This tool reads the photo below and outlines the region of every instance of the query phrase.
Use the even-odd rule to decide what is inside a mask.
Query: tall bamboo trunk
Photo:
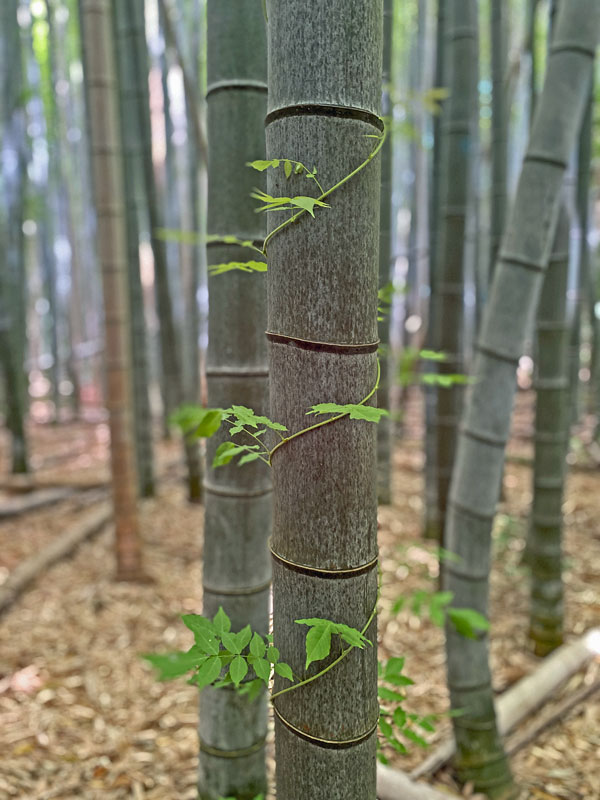
[[[453,606],[473,608],[487,615],[491,527],[498,495],[515,386],[515,370],[531,326],[556,227],[563,176],[580,127],[592,75],[593,56],[600,30],[600,7],[595,0],[574,0],[561,6],[544,88],[541,94],[514,204],[502,245],[490,299],[485,311],[474,368],[475,381],[462,420],[446,525],[446,547],[461,557],[460,563],[446,565],[446,588],[454,593]],[[463,781],[473,781],[476,789],[495,797],[512,796],[511,777],[496,728],[486,634],[468,641],[449,626],[447,633],[448,676],[452,707],[465,712],[454,720],[459,775]]]
[[[113,3],[119,92],[120,126],[123,160],[128,267],[127,271],[130,306],[132,353],[132,369],[136,457],[139,493],[141,497],[154,496],[154,472],[152,438],[152,418],[149,399],[149,377],[143,293],[140,270],[139,239],[139,221],[144,211],[144,198],[142,194],[143,160],[139,122],[136,112],[137,86],[135,72],[133,26],[126,4],[117,1]]]
[[[265,218],[256,214],[249,194],[259,181],[245,163],[264,156],[264,119],[266,111],[266,29],[258,0],[209,0],[207,24],[207,109],[209,148],[208,181],[208,233],[214,236],[229,236],[262,243],[265,232]],[[248,623],[264,636],[268,631],[271,568],[267,545],[271,526],[271,481],[268,469],[260,461],[240,469],[236,464],[206,471],[203,591],[205,615],[213,616],[221,605],[232,620],[232,630],[240,630]],[[266,323],[266,277],[236,271],[209,278],[209,335],[206,371],[209,406],[225,408],[238,403],[266,413],[268,405],[268,378],[267,349],[264,334]],[[266,790],[265,745],[267,714],[265,693],[253,704],[232,690],[207,688],[200,698],[200,798],[212,800],[227,796],[250,800]],[[212,242],[207,249],[208,265],[248,259],[248,251],[236,245]],[[207,454],[210,465],[217,446],[227,434],[208,441]]]
[[[27,346],[25,327],[25,266],[22,224],[24,213],[26,170],[24,147],[25,137],[25,118],[21,98],[24,88],[19,27],[17,21],[17,2],[10,0],[2,6],[0,21],[0,90],[0,189],[2,197],[0,212],[0,347],[0,363],[4,380],[6,411],[6,424],[11,436],[11,472],[16,473],[28,472],[27,447],[25,434],[26,396],[27,391],[25,365]]]
[[[477,8],[474,0],[450,0],[447,31],[446,56],[448,60],[449,94],[442,121],[442,157],[445,162],[441,190],[441,215],[439,277],[436,286],[439,302],[436,327],[435,348],[444,352],[445,360],[439,363],[439,374],[444,375],[463,374],[464,368],[464,278],[466,214],[469,201],[470,177],[474,145],[472,108],[475,102],[473,72],[478,70],[477,47]],[[441,531],[446,517],[447,499],[456,447],[457,429],[463,402],[464,386],[459,383],[438,387],[436,420],[437,434],[438,509]]]
[[[533,642],[536,655],[546,655],[562,643],[563,609],[562,564],[562,504],[569,437],[569,393],[568,356],[569,332],[566,310],[566,297],[569,256],[569,219],[564,203],[559,216],[553,251],[544,280],[537,316],[537,337],[538,349],[536,382],[535,453],[533,479],[533,500],[527,546],[527,562],[531,570],[530,638]]]
[[[268,248],[268,335],[270,350],[271,416],[293,432],[306,427],[306,410],[323,400],[338,403],[359,402],[372,390],[376,376],[377,325],[376,312],[380,169],[376,159],[330,196],[331,209],[318,209],[315,220],[306,214],[272,238]],[[376,487],[376,432],[371,424],[346,418],[300,436],[277,450],[273,459],[273,590],[275,641],[296,675],[304,674],[304,633],[294,619],[317,616],[362,629],[370,618],[377,598]],[[266,119],[267,157],[289,157],[318,168],[319,181],[327,189],[366,160],[382,127],[378,116],[381,92],[382,3],[369,0],[298,1],[269,4],[269,112]],[[277,792],[285,800],[374,800],[376,735],[378,711],[376,647],[354,652],[322,678],[275,700]],[[316,188],[302,176],[285,177],[281,169],[269,171],[270,195],[313,194]],[[373,617],[365,634],[376,643],[376,623]],[[267,224],[272,231],[281,218],[271,214]],[[333,644],[331,658],[339,655],[339,645]],[[282,679],[275,677],[275,691],[283,687]]]
[[[426,345],[429,349],[433,349],[435,342],[435,330],[438,313],[438,296],[436,284],[436,277],[439,271],[439,239],[441,211],[442,151],[441,129],[442,111],[433,119],[433,135],[434,139],[431,174],[430,212],[429,221],[429,300]],[[437,438],[435,425],[437,402],[437,393],[434,385],[425,383],[424,391],[425,440],[424,493],[424,537],[438,541],[442,534],[438,509],[437,456]],[[435,88],[442,89],[446,88],[448,79],[445,60],[446,32],[448,12],[448,0],[437,0],[436,60],[435,65]],[[429,372],[433,371],[433,362],[427,362],[425,369]]]
[[[379,288],[387,286],[391,278],[392,238],[392,136],[388,136],[381,153],[380,225],[379,248]],[[377,483],[378,499],[381,504],[391,504],[391,480],[392,434],[391,420],[384,417],[377,428]],[[392,62],[393,28],[393,0],[384,0],[383,35],[383,69],[382,114],[391,125],[392,106],[390,82],[392,78],[391,68]],[[381,351],[380,358],[381,372],[378,399],[380,407],[390,409],[390,369],[392,365],[390,349],[390,315],[383,310],[378,326]]]
[[[507,164],[508,118],[506,111],[506,96],[505,79],[507,66],[508,44],[508,26],[506,1],[500,0],[491,0],[491,13],[490,17],[491,33],[492,110],[491,175],[492,182],[490,215],[491,219],[490,238],[489,283],[492,279],[506,220],[507,196]]]
[[[161,362],[164,375],[166,392],[164,399],[169,413],[182,404],[185,400],[181,359],[181,350],[174,318],[168,271],[165,242],[160,238],[159,229],[164,227],[158,204],[153,165],[149,103],[147,49],[144,25],[144,0],[132,0],[127,4],[132,30],[132,51],[134,55],[137,96],[136,105],[143,149],[144,181],[147,202],[150,236],[154,258],[155,289],[160,329]],[[202,467],[198,442],[186,438],[183,443],[188,474],[188,499],[193,502],[202,502]]]
[[[142,577],[142,562],[136,503],[137,480],[133,436],[131,373],[131,344],[130,340],[125,213],[120,143],[115,61],[114,57],[110,0],[81,0],[80,9],[81,34],[85,42],[85,56],[84,73],[89,101],[90,143],[94,199],[97,217],[97,243],[102,273],[105,315],[105,347],[107,380],[106,393],[111,439],[111,467],[116,535],[117,579],[133,581]]]

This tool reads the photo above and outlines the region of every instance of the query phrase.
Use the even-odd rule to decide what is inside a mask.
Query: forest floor
[[[41,575],[0,618],[0,797],[34,800],[121,800],[191,800],[196,797],[197,743],[197,692],[183,681],[158,683],[139,653],[189,648],[191,635],[179,620],[181,612],[199,612],[201,604],[202,509],[185,501],[178,442],[159,444],[160,481],[157,497],[140,504],[146,568],[155,582],[145,586],[114,583],[111,533],[107,529]],[[393,506],[380,508],[379,521],[383,584],[379,630],[381,657],[406,656],[405,673],[416,680],[408,690],[407,709],[419,714],[443,714],[447,709],[442,632],[425,617],[414,614],[409,604],[397,615],[390,614],[394,599],[436,586],[437,565],[432,546],[421,539],[422,495],[421,425],[417,402],[410,403],[404,437],[394,453]],[[78,485],[79,489],[58,503],[0,520],[0,588],[18,564],[58,536],[106,491],[97,487],[108,480],[106,422],[100,421],[31,426],[32,462],[38,484]],[[528,646],[528,581],[521,563],[531,490],[530,468],[509,458],[504,483],[505,495],[494,531],[494,562],[491,585],[491,655],[495,689],[501,693],[540,663]],[[600,698],[597,693],[518,752],[511,761],[525,799],[593,800],[600,797]],[[566,615],[565,636],[567,642],[600,623],[600,470],[587,467],[570,472],[565,502]],[[531,457],[531,396],[523,392],[519,397],[509,454],[522,460]],[[600,676],[598,658],[569,680],[546,708]],[[392,764],[408,772],[426,756],[428,751],[412,744],[406,757],[390,754]],[[432,784],[459,792],[448,769],[432,778]],[[436,742],[446,737],[451,725],[443,715],[429,739]],[[15,499],[15,483],[0,486],[0,508]],[[0,443],[5,460],[9,442],[3,438]]]

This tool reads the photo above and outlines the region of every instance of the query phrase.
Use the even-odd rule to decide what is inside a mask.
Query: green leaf
[[[380,686],[378,689],[378,694],[381,699],[385,701],[395,703],[402,702],[406,699],[405,695],[390,689],[386,687]]]
[[[264,425],[270,429],[278,431],[287,431],[286,427],[279,423],[271,421],[268,417],[256,414],[253,410],[244,406],[234,405],[223,413],[233,416],[240,425],[250,427],[256,429],[260,425]]]
[[[229,670],[232,680],[236,687],[238,686],[248,672],[248,666],[245,658],[239,655],[233,659],[230,665]]]
[[[279,159],[272,159],[270,160],[257,160],[250,162],[246,162],[246,166],[250,167],[260,172],[262,172],[269,168],[275,168],[279,167],[280,161]]]
[[[393,675],[386,678],[386,681],[396,686],[403,686],[414,685],[414,681],[410,678],[406,676],[402,675]]]
[[[246,625],[242,630],[235,634],[238,645],[240,648],[240,652],[248,645],[252,637],[252,633],[250,625]]]
[[[193,405],[186,405],[177,409],[170,415],[170,422],[180,428],[183,434],[189,437],[208,438],[214,434],[219,428],[223,417],[223,411],[220,409],[211,409]]]
[[[418,725],[424,730],[428,732],[435,733],[435,727],[432,723],[434,719],[434,717],[430,715],[417,719],[416,724]]]
[[[179,651],[165,654],[145,654],[141,657],[150,663],[158,672],[158,680],[169,680],[180,676],[195,668],[201,662],[202,657],[195,653],[188,653]]]
[[[238,689],[238,693],[247,697],[250,702],[252,702],[258,697],[261,692],[263,688],[263,684],[262,680],[258,679],[254,679],[245,683]]]
[[[334,623],[332,626],[332,633],[339,634],[342,639],[348,644],[354,647],[364,648],[366,644],[373,645],[359,630],[340,623]]]
[[[299,163],[297,163],[294,169],[295,174],[300,175],[304,170],[305,169],[303,164]]]
[[[442,352],[425,349],[423,349],[418,352],[419,359],[441,362],[447,360],[447,355]]]
[[[443,627],[445,616],[445,609],[452,600],[453,598],[453,593],[449,591],[444,592],[438,592],[433,595],[430,602],[429,615],[432,622],[439,627]]]
[[[212,656],[202,665],[193,679],[196,685],[201,689],[213,683],[219,676],[222,668],[221,659],[217,656]]]
[[[255,272],[264,273],[262,272],[267,272],[268,266],[265,261],[249,260],[247,261],[232,261],[224,263],[209,265],[207,269],[210,276],[215,276],[237,270],[250,273]]]
[[[222,642],[229,652],[239,656],[242,648],[239,647],[236,635],[228,632],[223,632],[222,637]]]
[[[408,739],[421,747],[425,748],[428,746],[426,741],[411,729],[409,728],[403,728],[402,734]]]
[[[213,623],[215,631],[220,635],[224,633],[229,632],[231,628],[231,622],[228,616],[221,605],[218,610],[213,619]]]
[[[207,618],[200,615],[192,614],[182,614],[181,618],[184,624],[194,633],[199,630],[207,630],[211,633],[215,632],[213,623]]]
[[[306,653],[306,658],[305,669],[307,669],[311,663],[324,659],[329,655],[331,647],[331,623],[327,622],[325,624],[317,625],[311,628],[307,634],[305,643]]]
[[[380,717],[379,722],[379,728],[382,734],[388,739],[393,739],[394,737],[392,725],[384,719]]]
[[[268,684],[271,672],[271,666],[270,662],[263,658],[259,658],[252,665],[255,672],[258,677],[266,684]]]
[[[280,654],[278,649],[271,644],[267,649],[267,659],[273,664],[279,661]]]
[[[312,414],[348,414],[350,419],[361,420],[378,423],[383,416],[390,416],[387,410],[362,404],[351,404],[321,403],[311,407],[311,410],[307,412],[307,415]]]
[[[253,461],[260,459],[261,457],[260,453],[254,452],[252,453],[248,453],[240,458],[239,463],[238,461],[238,466],[242,466]]]
[[[183,615],[182,619],[184,623],[194,634],[195,641],[197,645],[203,653],[216,656],[219,652],[219,643],[215,636],[215,628],[210,621],[196,615]]]
[[[279,662],[274,665],[274,669],[277,674],[286,679],[293,682],[293,674],[290,666],[283,662]]]
[[[264,641],[258,633],[254,632],[252,639],[250,643],[250,653],[258,658],[262,658],[264,655],[266,650],[266,646]]]
[[[447,608],[448,617],[458,633],[470,639],[476,639],[479,633],[489,630],[490,626],[489,621],[481,614],[474,609],[464,608]]]
[[[390,677],[393,677],[401,674],[404,667],[405,661],[405,657],[391,657],[386,663],[384,669],[384,680],[389,680]]]
[[[301,209],[307,211],[314,219],[314,206],[330,208],[330,205],[315,198],[304,196],[296,196],[290,199],[290,204]]]
[[[259,449],[259,445],[236,445],[235,443],[228,441],[230,442],[224,442],[216,449],[212,466],[214,468],[225,465],[231,462],[234,457],[242,453],[245,453]]]
[[[406,712],[401,708],[399,707],[394,710],[393,717],[394,722],[399,728],[403,728],[406,723]]]
[[[286,178],[287,179],[291,178],[292,170],[292,165],[290,161],[286,159],[284,162],[284,170]]]

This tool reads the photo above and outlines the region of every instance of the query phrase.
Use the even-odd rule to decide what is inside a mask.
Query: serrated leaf
[[[195,684],[201,689],[209,685],[219,677],[222,668],[221,659],[217,656],[211,656],[200,668],[196,674],[194,680]]]
[[[283,662],[279,662],[274,665],[274,669],[277,674],[282,677],[290,681],[293,681],[293,674],[290,666]]]
[[[271,672],[271,666],[270,662],[263,658],[258,658],[252,666],[257,676],[266,684],[268,684]]]
[[[243,656],[237,655],[232,661],[229,668],[229,673],[231,676],[232,680],[236,687],[238,686],[248,672],[248,664]]]
[[[275,168],[279,167],[280,161],[279,159],[263,160],[259,159],[251,162],[246,162],[246,166],[247,166],[260,172],[264,171],[269,168]]]
[[[468,638],[473,639],[477,638],[479,633],[489,630],[490,626],[489,621],[481,614],[474,609],[464,608],[447,608],[448,617],[458,633]]]
[[[262,415],[258,415],[251,409],[244,406],[234,405],[224,412],[235,417],[239,424],[256,429],[260,425],[264,425],[273,430],[282,431],[287,431],[286,427],[280,423],[274,422],[267,417]]]
[[[284,162],[284,170],[286,178],[286,179],[290,179],[293,170],[292,165],[290,161],[286,159]]]
[[[306,658],[305,669],[307,669],[311,663],[324,659],[329,655],[331,647],[331,623],[327,622],[324,624],[317,625],[311,628],[307,634],[305,643],[306,653]]]
[[[195,653],[173,652],[165,654],[145,654],[141,657],[150,663],[158,672],[158,680],[169,680],[180,676],[195,668],[202,660],[202,656],[199,656]]]
[[[254,632],[250,644],[250,653],[258,658],[262,658],[264,655],[266,650],[266,646],[264,641],[260,635],[256,632]]]
[[[229,632],[231,628],[231,622],[228,616],[221,605],[218,610],[213,619],[213,625],[216,632],[221,635],[225,632]]]

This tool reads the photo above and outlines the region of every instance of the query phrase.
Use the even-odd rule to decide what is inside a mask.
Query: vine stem
[[[352,650],[356,648],[356,645],[352,645],[341,652],[341,653],[333,662],[311,677],[271,694],[270,699],[271,703],[277,697],[306,685],[321,677],[328,672],[345,658]],[[365,634],[376,614],[378,603],[380,598],[381,590],[380,580],[378,582],[378,588],[375,603],[367,621],[361,631],[361,635]]]
[[[273,455],[279,448],[293,439],[304,434],[349,415],[348,411],[336,415],[299,431],[285,438],[274,446],[269,452],[269,466],[272,466],[272,461]],[[364,398],[356,405],[364,405],[375,393],[379,387],[380,377],[380,363],[377,359],[377,375],[375,385],[365,398]]]
[[[384,130],[379,138],[378,144],[365,160],[351,172],[345,176],[333,186],[318,197],[317,200],[322,201],[329,196],[357,174],[369,164],[382,148],[387,136],[387,126],[384,126]],[[266,256],[267,246],[271,239],[286,226],[296,221],[302,214],[306,213],[306,209],[301,209],[275,228],[275,229],[268,234],[264,241],[262,253]]]

